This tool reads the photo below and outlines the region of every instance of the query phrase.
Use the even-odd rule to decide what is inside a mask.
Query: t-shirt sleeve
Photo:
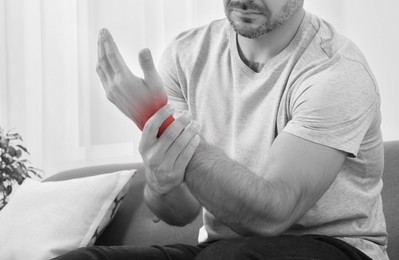
[[[345,152],[352,157],[356,157],[361,144],[367,131],[372,123],[376,118],[379,108],[380,101],[376,85],[372,77],[362,65],[351,64],[340,69],[333,68],[309,78],[301,83],[292,95],[289,111],[291,111],[291,119],[283,130],[283,131],[313,142],[337,149]]]
[[[177,66],[177,54],[175,41],[172,41],[164,50],[160,58],[158,65],[158,71],[161,77],[166,91],[168,96],[168,103],[174,106],[176,110],[188,110],[188,107],[186,99],[183,93],[181,81],[179,78],[179,72]]]

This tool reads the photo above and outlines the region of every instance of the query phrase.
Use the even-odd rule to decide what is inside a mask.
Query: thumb
[[[156,90],[163,89],[163,86],[162,81],[155,67],[151,53],[149,49],[145,48],[145,49],[141,50],[139,54],[139,63],[144,75],[145,82],[148,88],[152,90]]]

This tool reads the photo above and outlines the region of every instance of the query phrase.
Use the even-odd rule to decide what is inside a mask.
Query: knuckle
[[[107,60],[105,56],[101,56],[103,57],[99,58],[98,62],[99,66],[104,67],[102,66],[106,66],[107,62]]]
[[[109,101],[113,102],[115,97],[115,94],[112,88],[110,90],[106,92],[106,96]]]
[[[168,177],[167,174],[168,173],[170,172],[170,165],[168,163],[164,163],[160,165],[159,168],[158,167],[160,174],[161,172],[163,176],[162,177],[166,178]]]
[[[195,134],[192,130],[187,127],[186,127],[180,135],[182,139],[182,141],[183,139],[186,145],[185,146],[189,143]]]
[[[164,136],[164,139],[170,140],[175,138],[175,136],[173,132],[173,130],[172,132],[169,128],[169,131],[164,131],[162,135]]]
[[[102,74],[102,71],[100,63],[97,63],[96,68],[97,75],[98,74]]]
[[[187,161],[191,159],[191,157],[188,151],[188,149],[187,149],[183,151],[181,155],[181,157],[183,161]]]
[[[158,160],[151,156],[152,157],[148,157],[147,155],[146,165],[147,164],[150,169],[157,169],[159,168],[159,164]]]
[[[156,130],[155,129],[152,118],[150,118],[145,124],[143,128],[143,132],[152,133]]]
[[[124,83],[126,80],[126,75],[122,73],[120,69],[116,69],[114,72],[114,79],[116,83],[120,85]]]
[[[112,52],[107,53],[108,59],[112,62],[116,62],[117,58],[115,52],[111,51]]]
[[[185,147],[183,143],[182,142],[182,141],[177,140],[174,144],[175,150],[180,151],[182,151]]]

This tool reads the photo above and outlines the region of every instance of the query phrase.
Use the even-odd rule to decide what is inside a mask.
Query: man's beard
[[[236,33],[242,36],[250,39],[254,39],[259,38],[269,33],[281,24],[274,23],[276,24],[271,24],[265,23],[260,26],[256,28],[244,28],[241,26],[234,23],[235,22],[229,19],[231,25]]]
[[[231,1],[226,7],[226,11],[227,17],[231,25],[237,34],[250,39],[254,39],[259,38],[271,32],[286,22],[296,12],[303,1],[292,0],[288,2],[283,8],[282,13],[277,17],[273,19],[270,10],[266,6],[262,6],[258,5],[252,1],[244,2]],[[265,19],[265,22],[254,28],[251,28],[250,26],[245,26],[245,22],[249,25],[253,22],[250,18],[241,18],[240,24],[229,17],[229,15],[234,9],[249,10],[253,10],[260,13],[264,15]]]

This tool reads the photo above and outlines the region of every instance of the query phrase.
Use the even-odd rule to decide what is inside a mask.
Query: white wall
[[[305,0],[305,8],[323,18],[335,26],[337,30],[348,37],[356,43],[363,52],[366,57],[379,85],[381,95],[382,103],[381,109],[383,118],[382,129],[384,140],[392,140],[399,139],[399,122],[398,118],[399,108],[399,90],[398,83],[399,67],[397,64],[399,61],[399,16],[397,12],[399,9],[399,1],[393,0],[387,0],[378,2],[369,0],[351,0],[347,1],[343,0]]]

